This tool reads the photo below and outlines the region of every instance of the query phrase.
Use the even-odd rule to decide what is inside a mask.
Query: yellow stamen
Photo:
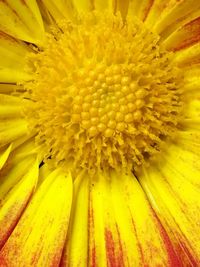
[[[90,171],[98,171],[111,168],[129,171],[135,169],[160,150],[160,143],[167,138],[171,137],[177,126],[181,109],[180,73],[173,63],[173,56],[160,47],[158,36],[149,31],[143,24],[128,18],[124,23],[119,14],[115,15],[93,13],[82,17],[76,25],[64,20],[60,26],[60,30],[54,32],[48,36],[48,41],[43,50],[34,55],[30,55],[28,63],[33,80],[24,84],[26,91],[26,98],[30,98],[31,105],[25,107],[25,114],[31,128],[37,131],[36,141],[45,146],[44,157],[52,159],[57,165],[63,163],[72,163],[74,169],[86,168]]]

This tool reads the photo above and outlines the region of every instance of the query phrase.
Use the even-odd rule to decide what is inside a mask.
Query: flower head
[[[199,180],[200,176],[199,155],[199,67],[200,47],[199,43],[200,21],[200,3],[194,0],[170,1],[128,1],[116,0],[53,1],[47,0],[25,1],[1,1],[0,6],[2,10],[0,18],[0,53],[2,60],[0,73],[0,230],[0,266],[114,266],[200,266],[200,244],[197,234],[199,230]]]

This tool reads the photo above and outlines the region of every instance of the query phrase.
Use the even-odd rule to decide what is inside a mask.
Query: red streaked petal
[[[172,34],[165,40],[164,44],[167,50],[178,51],[189,47],[195,44],[200,41],[200,17],[199,17],[192,21],[191,21],[180,28]]]
[[[0,254],[0,265],[12,267],[19,266],[44,266],[44,262],[46,266],[58,266],[61,257],[62,251],[66,236],[71,208],[72,194],[72,180],[70,175],[65,175],[58,171],[53,171],[44,181],[35,194],[33,198],[10,237],[4,246]]]
[[[157,219],[135,177],[123,175],[119,176],[113,173],[112,177],[100,177],[91,187],[90,205],[89,250],[89,256],[90,266],[115,266],[181,266],[167,234]]]
[[[35,189],[37,183],[38,173],[38,162],[34,162],[35,157],[32,156],[19,163],[12,168],[3,175],[4,169],[3,169],[1,174],[0,193],[0,230],[1,228],[0,235],[0,249],[8,238],[13,229],[17,223],[22,213]],[[30,170],[27,169],[30,168]]]
[[[180,1],[170,1],[167,3],[165,8],[161,16],[156,20],[154,26],[153,24],[153,29],[158,33],[160,34],[162,39],[165,39],[179,27],[181,27],[185,24],[198,17],[200,13],[199,6],[200,8],[200,2],[195,0],[184,0]],[[148,19],[147,22],[148,24]]]
[[[200,230],[199,220],[200,222],[200,209],[199,192],[200,184],[199,180],[200,174],[199,156],[178,146],[171,145],[168,152],[162,160],[162,157],[159,165],[145,171],[144,175],[139,178],[152,205],[168,231],[172,240],[175,242],[183,262],[189,261],[191,265],[186,266],[200,266],[200,242],[197,234]]]

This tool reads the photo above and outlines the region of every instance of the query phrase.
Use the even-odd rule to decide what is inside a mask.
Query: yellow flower
[[[45,266],[137,267],[142,266],[200,266],[200,202],[199,198],[200,186],[200,92],[200,2],[196,0],[167,1],[159,0],[65,0],[5,0],[0,2],[0,266],[16,267]]]

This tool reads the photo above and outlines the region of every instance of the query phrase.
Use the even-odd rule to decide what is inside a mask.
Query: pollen
[[[56,165],[63,164],[75,171],[85,169],[92,174],[105,169],[117,169],[127,171],[137,170],[160,151],[163,142],[172,137],[178,126],[182,110],[181,75],[179,69],[173,64],[173,55],[166,51],[159,43],[159,37],[146,28],[143,23],[128,17],[125,22],[119,14],[114,15],[106,13],[100,14],[94,12],[89,15],[82,15],[76,22],[62,21],[47,37],[47,41],[43,48],[28,56],[27,68],[33,79],[24,83],[25,97],[30,100],[29,105],[24,105],[24,115],[29,123],[30,130],[36,133],[36,142],[42,149],[43,157],[47,160],[51,160]]]

